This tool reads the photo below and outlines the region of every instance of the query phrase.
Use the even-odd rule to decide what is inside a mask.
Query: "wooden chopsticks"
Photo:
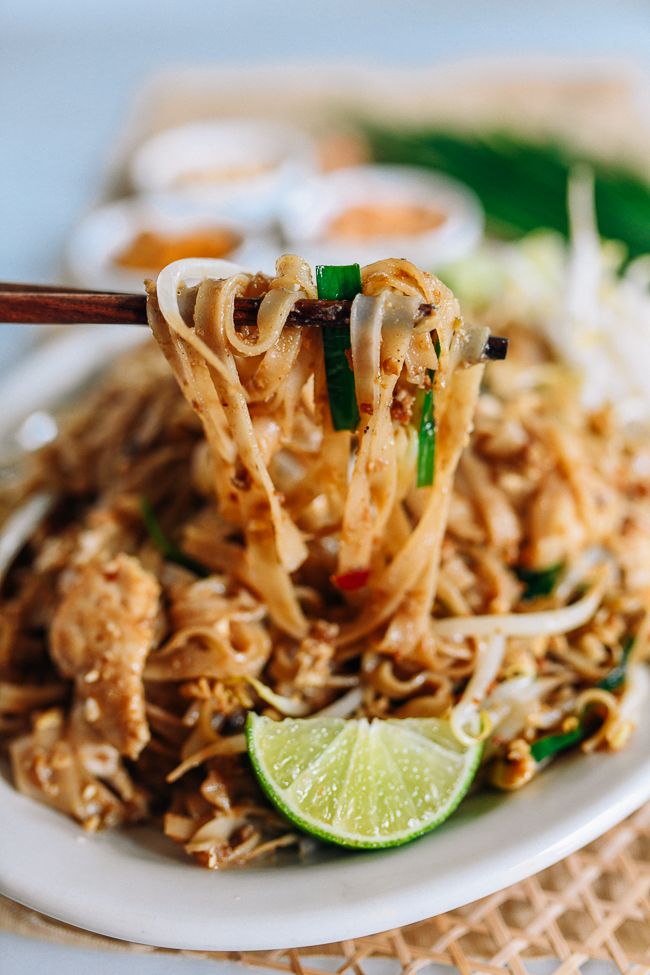
[[[143,325],[147,324],[145,295],[93,291],[55,286],[11,283],[0,283],[0,323],[23,324],[114,324]],[[287,320],[287,325],[300,326],[330,327],[349,324],[351,304],[349,300],[304,300],[297,301]],[[236,327],[255,326],[261,298],[238,298],[235,302],[234,318]],[[482,357],[499,361],[507,356],[508,340],[498,336],[489,336]],[[433,306],[424,303],[419,306],[419,315],[423,317],[433,312]]]
[[[146,295],[96,292],[57,286],[0,283],[0,322],[18,324],[146,324]]]
[[[0,284],[0,320],[7,323],[67,324],[84,323],[147,324],[145,295],[98,292],[55,286],[38,286],[19,284]],[[349,323],[351,301],[302,300],[297,302],[287,321],[288,325],[313,326],[341,325]],[[237,298],[235,304],[235,324],[239,326],[255,325],[261,298]],[[422,316],[431,312],[432,306],[424,304],[419,307]]]

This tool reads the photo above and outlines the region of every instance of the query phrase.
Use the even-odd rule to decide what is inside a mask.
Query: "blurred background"
[[[4,0],[0,6],[0,116],[2,127],[0,174],[3,231],[0,243],[0,265],[4,279],[50,280],[66,236],[80,212],[93,199],[116,138],[139,87],[154,73],[174,65],[279,63],[341,60],[396,65],[427,65],[475,56],[525,57],[530,54],[623,57],[650,65],[650,5],[644,0],[547,0],[541,5],[514,0],[399,0],[283,0],[275,3],[264,0],[149,0],[113,0],[105,5],[77,0]]]
[[[544,5],[501,0],[482,3],[464,0],[334,0],[266,2],[262,0],[148,0],[114,0],[109,4],[84,3],[79,0],[4,0],[0,7],[0,116],[2,131],[0,162],[0,212],[3,230],[0,240],[0,276],[5,280],[40,282],[62,280],[62,253],[73,227],[104,191],[107,173],[143,85],[154,76],[175,66],[232,65],[240,66],[334,64],[414,67],[439,65],[476,58],[525,64],[531,56],[550,55],[570,60],[621,59],[641,67],[650,63],[650,7],[645,0],[545,0]],[[33,339],[34,330],[5,329],[0,337],[0,370]]]

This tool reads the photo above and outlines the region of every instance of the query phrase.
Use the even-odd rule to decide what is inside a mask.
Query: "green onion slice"
[[[620,660],[618,664],[612,668],[598,684],[598,688],[609,692],[619,689],[625,682],[627,666],[634,643],[634,637],[629,637],[624,644]]]
[[[418,437],[417,475],[416,484],[418,488],[432,486],[434,476],[436,445],[436,431],[434,405],[433,386],[424,395]],[[432,384],[433,382],[433,372],[429,372]]]
[[[559,576],[564,566],[561,561],[542,570],[531,570],[521,567],[515,568],[515,572],[519,580],[524,583],[526,587],[522,598],[526,601],[537,597],[550,595],[556,585]]]
[[[350,361],[351,343],[349,326],[329,326],[322,329],[326,378],[332,423],[335,430],[355,430],[359,421],[359,415],[355,392],[354,375]],[[317,291],[319,299],[328,300],[351,300],[363,290],[359,264],[343,266],[316,266]]]
[[[531,745],[531,754],[536,762],[540,762],[586,739],[591,732],[589,726],[588,711],[582,717],[576,727],[570,731],[543,737]],[[635,638],[629,637],[624,645],[619,663],[614,667],[597,683],[596,687],[610,692],[619,689],[625,681],[627,666]]]
[[[140,497],[140,512],[149,537],[153,543],[167,560],[186,568],[200,577],[207,577],[210,573],[204,565],[185,553],[167,537],[159,522],[151,504],[147,498]]]
[[[533,758],[536,762],[540,762],[582,741],[588,736],[588,732],[585,726],[584,721],[580,721],[576,728],[568,732],[550,735],[544,737],[538,740],[531,745],[530,751]]]

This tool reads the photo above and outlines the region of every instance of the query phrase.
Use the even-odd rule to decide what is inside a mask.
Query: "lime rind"
[[[287,719],[277,722],[250,712],[246,727],[248,750],[257,779],[270,801],[298,828],[326,842],[355,849],[381,849],[403,845],[436,828],[452,814],[469,789],[481,760],[482,744],[465,747],[457,742],[447,721],[432,718],[375,720],[315,719]],[[350,829],[347,823],[365,820],[370,829]]]

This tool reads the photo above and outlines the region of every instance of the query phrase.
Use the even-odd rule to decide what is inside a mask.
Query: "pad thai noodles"
[[[644,686],[650,592],[650,454],[647,444],[619,424],[610,406],[584,407],[574,373],[528,322],[485,312],[483,324],[464,324],[456,298],[440,280],[401,259],[384,260],[361,269],[361,292],[352,302],[347,353],[325,329],[286,324],[297,301],[318,296],[312,269],[296,256],[284,256],[272,278],[198,261],[171,264],[148,289],[148,317],[156,342],[124,357],[60,420],[60,436],[31,460],[20,484],[6,488],[5,508],[36,507],[35,527],[6,575],[0,607],[0,730],[18,790],[73,817],[88,831],[151,819],[206,868],[244,863],[301,840],[262,796],[249,769],[243,728],[250,709],[277,718],[324,714],[366,718],[447,716],[460,742],[485,738],[481,781],[506,790],[522,787],[565,749],[616,751],[629,739]],[[510,338],[509,360],[485,367],[480,361],[489,328]],[[261,298],[256,324],[242,328],[234,322],[236,298]]]

